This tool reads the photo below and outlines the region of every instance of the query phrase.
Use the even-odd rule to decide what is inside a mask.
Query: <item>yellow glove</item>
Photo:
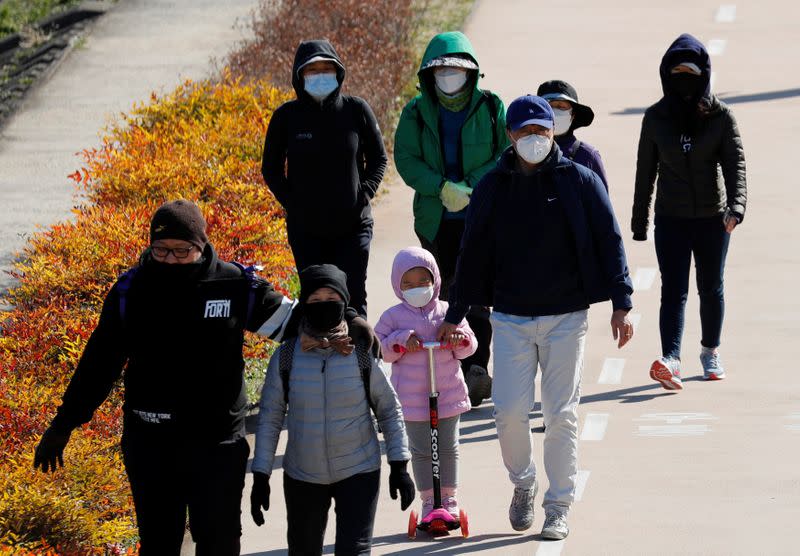
[[[440,193],[440,198],[447,211],[452,212],[459,212],[468,206],[472,189],[467,186],[462,182],[456,183],[446,181]]]

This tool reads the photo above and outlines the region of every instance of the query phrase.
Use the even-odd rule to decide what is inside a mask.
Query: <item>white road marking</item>
[[[709,89],[711,92],[715,91],[716,76],[716,72],[712,71],[710,76]]]
[[[629,312],[628,317],[632,324],[634,328],[634,332],[635,334],[638,329],[641,321],[642,315],[639,313],[630,313]]]
[[[800,413],[795,413],[788,416],[787,418],[796,422],[789,424],[785,425],[786,429],[793,432],[800,432]]]
[[[715,420],[718,418],[708,413],[656,413],[643,415],[635,421],[656,422],[662,421],[666,424],[658,425],[639,425],[636,433],[638,436],[659,437],[694,436],[701,436],[712,430],[709,424],[684,424],[684,421],[711,420]]]
[[[726,39],[712,39],[708,41],[707,50],[710,56],[720,56],[724,53],[727,43]]]
[[[589,413],[586,416],[582,430],[580,440],[585,441],[599,441],[603,439],[607,428],[609,418],[609,414]]]
[[[715,18],[716,23],[730,23],[736,20],[736,5],[732,4],[724,4],[719,7],[716,13]]]
[[[634,291],[650,290],[657,275],[657,269],[650,267],[640,267],[635,272],[633,280]]]
[[[590,473],[590,470],[578,470],[576,480],[575,501],[581,501],[583,496]]]
[[[623,358],[606,358],[603,365],[598,381],[598,384],[621,384],[622,376],[626,360]]]
[[[544,540],[539,543],[539,546],[535,556],[557,556],[561,554],[565,542],[564,540],[556,541],[550,541]]]

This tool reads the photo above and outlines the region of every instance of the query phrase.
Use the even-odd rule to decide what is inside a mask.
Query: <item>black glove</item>
[[[348,319],[349,334],[355,345],[361,346],[376,359],[381,359],[381,345],[380,340],[376,335],[373,328],[369,325],[365,319],[359,316]]]
[[[71,434],[71,430],[58,429],[51,426],[44,432],[40,441],[35,450],[34,465],[35,469],[40,467],[43,472],[54,471],[57,469],[57,465],[63,467],[63,453]]]
[[[633,236],[633,240],[636,241],[646,241],[647,239],[647,232],[634,232]]]
[[[391,470],[389,480],[390,495],[392,499],[397,499],[397,491],[400,490],[401,510],[405,511],[410,506],[414,499],[415,495],[415,486],[410,476],[406,470],[408,461],[394,461],[389,463]]]
[[[265,519],[261,510],[268,511],[270,494],[271,490],[269,484],[270,475],[260,472],[253,472],[253,484],[250,497],[251,507],[251,516],[258,527],[265,523]]]

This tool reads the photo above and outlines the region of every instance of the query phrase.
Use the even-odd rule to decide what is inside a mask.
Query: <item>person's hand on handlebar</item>
[[[450,339],[458,330],[458,325],[454,324],[444,321],[437,331],[436,339],[437,341],[450,343]]]
[[[405,346],[405,351],[408,353],[413,353],[421,350],[422,346],[421,342],[416,335],[411,335],[408,340]]]

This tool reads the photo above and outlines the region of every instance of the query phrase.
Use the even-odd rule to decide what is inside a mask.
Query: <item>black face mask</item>
[[[678,73],[670,75],[670,85],[672,90],[682,99],[687,101],[699,97],[701,84],[700,76],[688,73]]]
[[[315,330],[322,332],[329,331],[336,327],[343,321],[344,317],[345,305],[343,301],[325,301],[313,303],[305,303],[303,313],[309,325]]]
[[[149,262],[149,269],[153,277],[160,282],[167,284],[177,284],[190,281],[197,276],[202,266],[203,257],[192,263],[182,264],[172,264],[156,261],[153,257]]]

